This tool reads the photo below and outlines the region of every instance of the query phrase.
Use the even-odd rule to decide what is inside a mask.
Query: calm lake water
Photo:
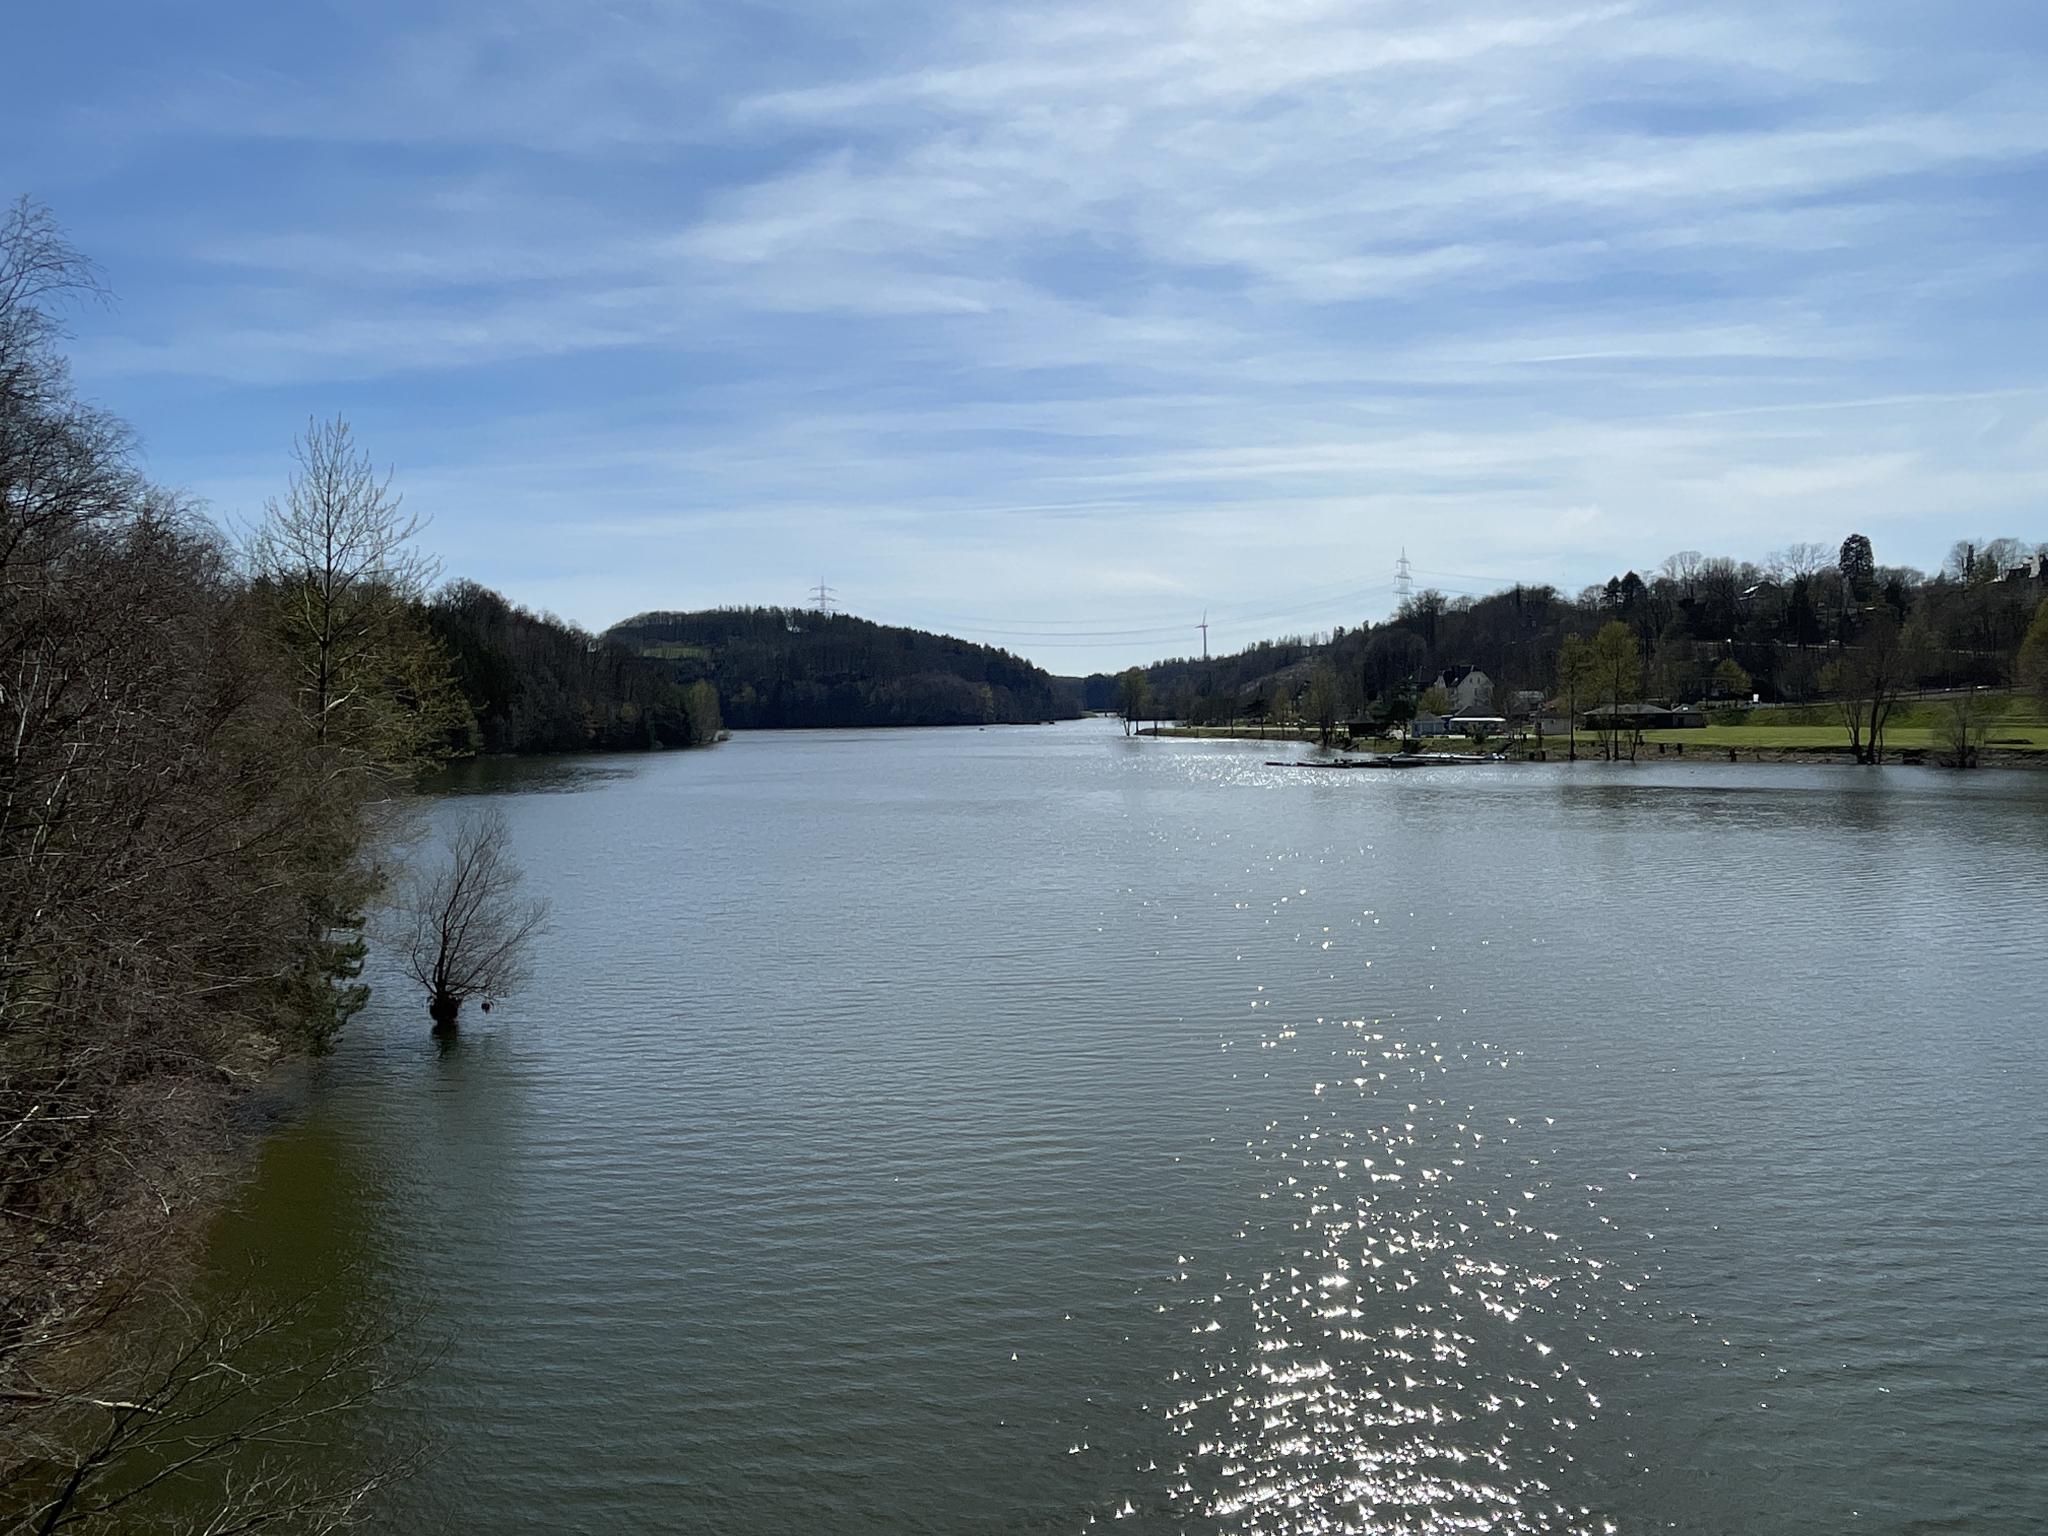
[[[1073,1532],[1122,1518],[1118,1532],[2034,1532],[2048,1513],[2048,1049],[2043,1040],[2048,777],[1890,769],[1588,764],[1319,775],[1262,766],[1296,748],[1124,739],[1113,721],[985,731],[748,735],[710,752],[480,772],[557,914],[531,989],[437,1050],[418,999],[384,987],[265,1151],[257,1180],[215,1244],[223,1270],[260,1255],[277,1287],[344,1270],[360,1308],[426,1313],[443,1358],[378,1411],[369,1439],[439,1438],[438,1459],[382,1500],[380,1529],[500,1532]]]

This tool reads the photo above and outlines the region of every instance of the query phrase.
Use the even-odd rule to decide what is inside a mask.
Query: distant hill
[[[1029,723],[1079,714],[1078,689],[1009,652],[915,629],[878,624],[858,617],[779,608],[644,613],[612,627],[604,638],[640,655],[665,661],[682,684],[703,680],[715,685],[724,721],[737,729]]]
[[[1632,569],[1570,596],[1549,585],[1519,583],[1484,596],[1421,590],[1383,622],[1261,642],[1234,654],[1159,660],[1140,668],[1160,716],[1203,723],[1294,713],[1314,690],[1343,718],[1398,718],[1438,676],[1459,667],[1486,673],[1497,710],[1523,695],[1546,696],[1558,690],[1560,652],[1568,636],[1590,641],[1605,625],[1620,624],[1636,639],[1637,664],[1625,680],[1627,698],[1672,702],[1808,704],[1842,695],[1841,665],[1889,630],[1901,634],[1904,687],[1921,690],[1996,689],[2043,674],[2026,658],[2027,635],[2048,609],[2048,542],[2006,538],[1958,542],[1940,574],[1877,564],[1867,537],[1852,533],[1831,565],[1829,546],[1799,544],[1760,563],[1679,552],[1647,578]],[[1114,707],[1120,678],[1098,673],[1079,681],[1089,708]]]

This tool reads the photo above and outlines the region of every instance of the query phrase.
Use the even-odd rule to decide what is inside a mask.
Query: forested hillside
[[[711,682],[726,723],[741,728],[957,725],[1034,722],[1077,715],[1078,699],[1042,669],[1008,652],[914,629],[883,625],[855,617],[776,608],[644,613],[611,628],[605,638],[669,665],[679,682]]]
[[[474,719],[457,731],[456,748],[489,753],[539,753],[700,745],[715,740],[721,725],[715,690],[706,682],[684,683],[668,665],[644,659],[625,647],[524,609],[475,582],[455,581],[441,589],[426,611],[427,626],[444,646]]]
[[[1313,684],[1326,708],[1344,716],[1397,716],[1446,668],[1475,666],[1491,678],[1496,710],[1520,693],[1557,693],[1560,657],[1568,638],[1587,640],[1616,622],[1633,638],[1636,662],[1629,685],[1641,698],[1698,702],[1733,695],[1802,704],[1841,693],[1864,660],[1881,654],[1905,689],[2027,685],[2033,676],[2021,646],[2048,590],[2048,547],[2008,538],[1958,542],[1938,573],[1878,564],[1869,538],[1851,533],[1839,547],[1799,544],[1756,562],[1682,552],[1663,561],[1647,578],[1632,569],[1571,596],[1545,585],[1519,585],[1482,597],[1420,591],[1385,622],[1268,642],[1210,661],[1174,658],[1141,669],[1157,709],[1175,718],[1212,719],[1299,709]],[[1118,678],[1099,674],[1084,681],[1089,708],[1117,708]]]

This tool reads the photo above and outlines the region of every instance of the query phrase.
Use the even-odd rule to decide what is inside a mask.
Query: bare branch
[[[462,1006],[473,998],[489,1002],[512,993],[527,980],[530,944],[546,927],[550,907],[545,900],[520,896],[523,875],[511,857],[509,824],[494,806],[465,820],[447,839],[445,860],[433,868],[416,871],[391,905],[384,931],[408,972],[426,991],[437,1030],[453,1031]]]

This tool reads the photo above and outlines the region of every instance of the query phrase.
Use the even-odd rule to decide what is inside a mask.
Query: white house
[[[2048,585],[2048,552],[2038,551],[2028,557],[2020,564],[2006,570],[2001,579],[2007,582]]]
[[[1452,700],[1451,716],[1486,714],[1490,709],[1493,697],[1493,682],[1487,675],[1475,668],[1461,665],[1448,668],[1437,678],[1434,686],[1443,688]]]

